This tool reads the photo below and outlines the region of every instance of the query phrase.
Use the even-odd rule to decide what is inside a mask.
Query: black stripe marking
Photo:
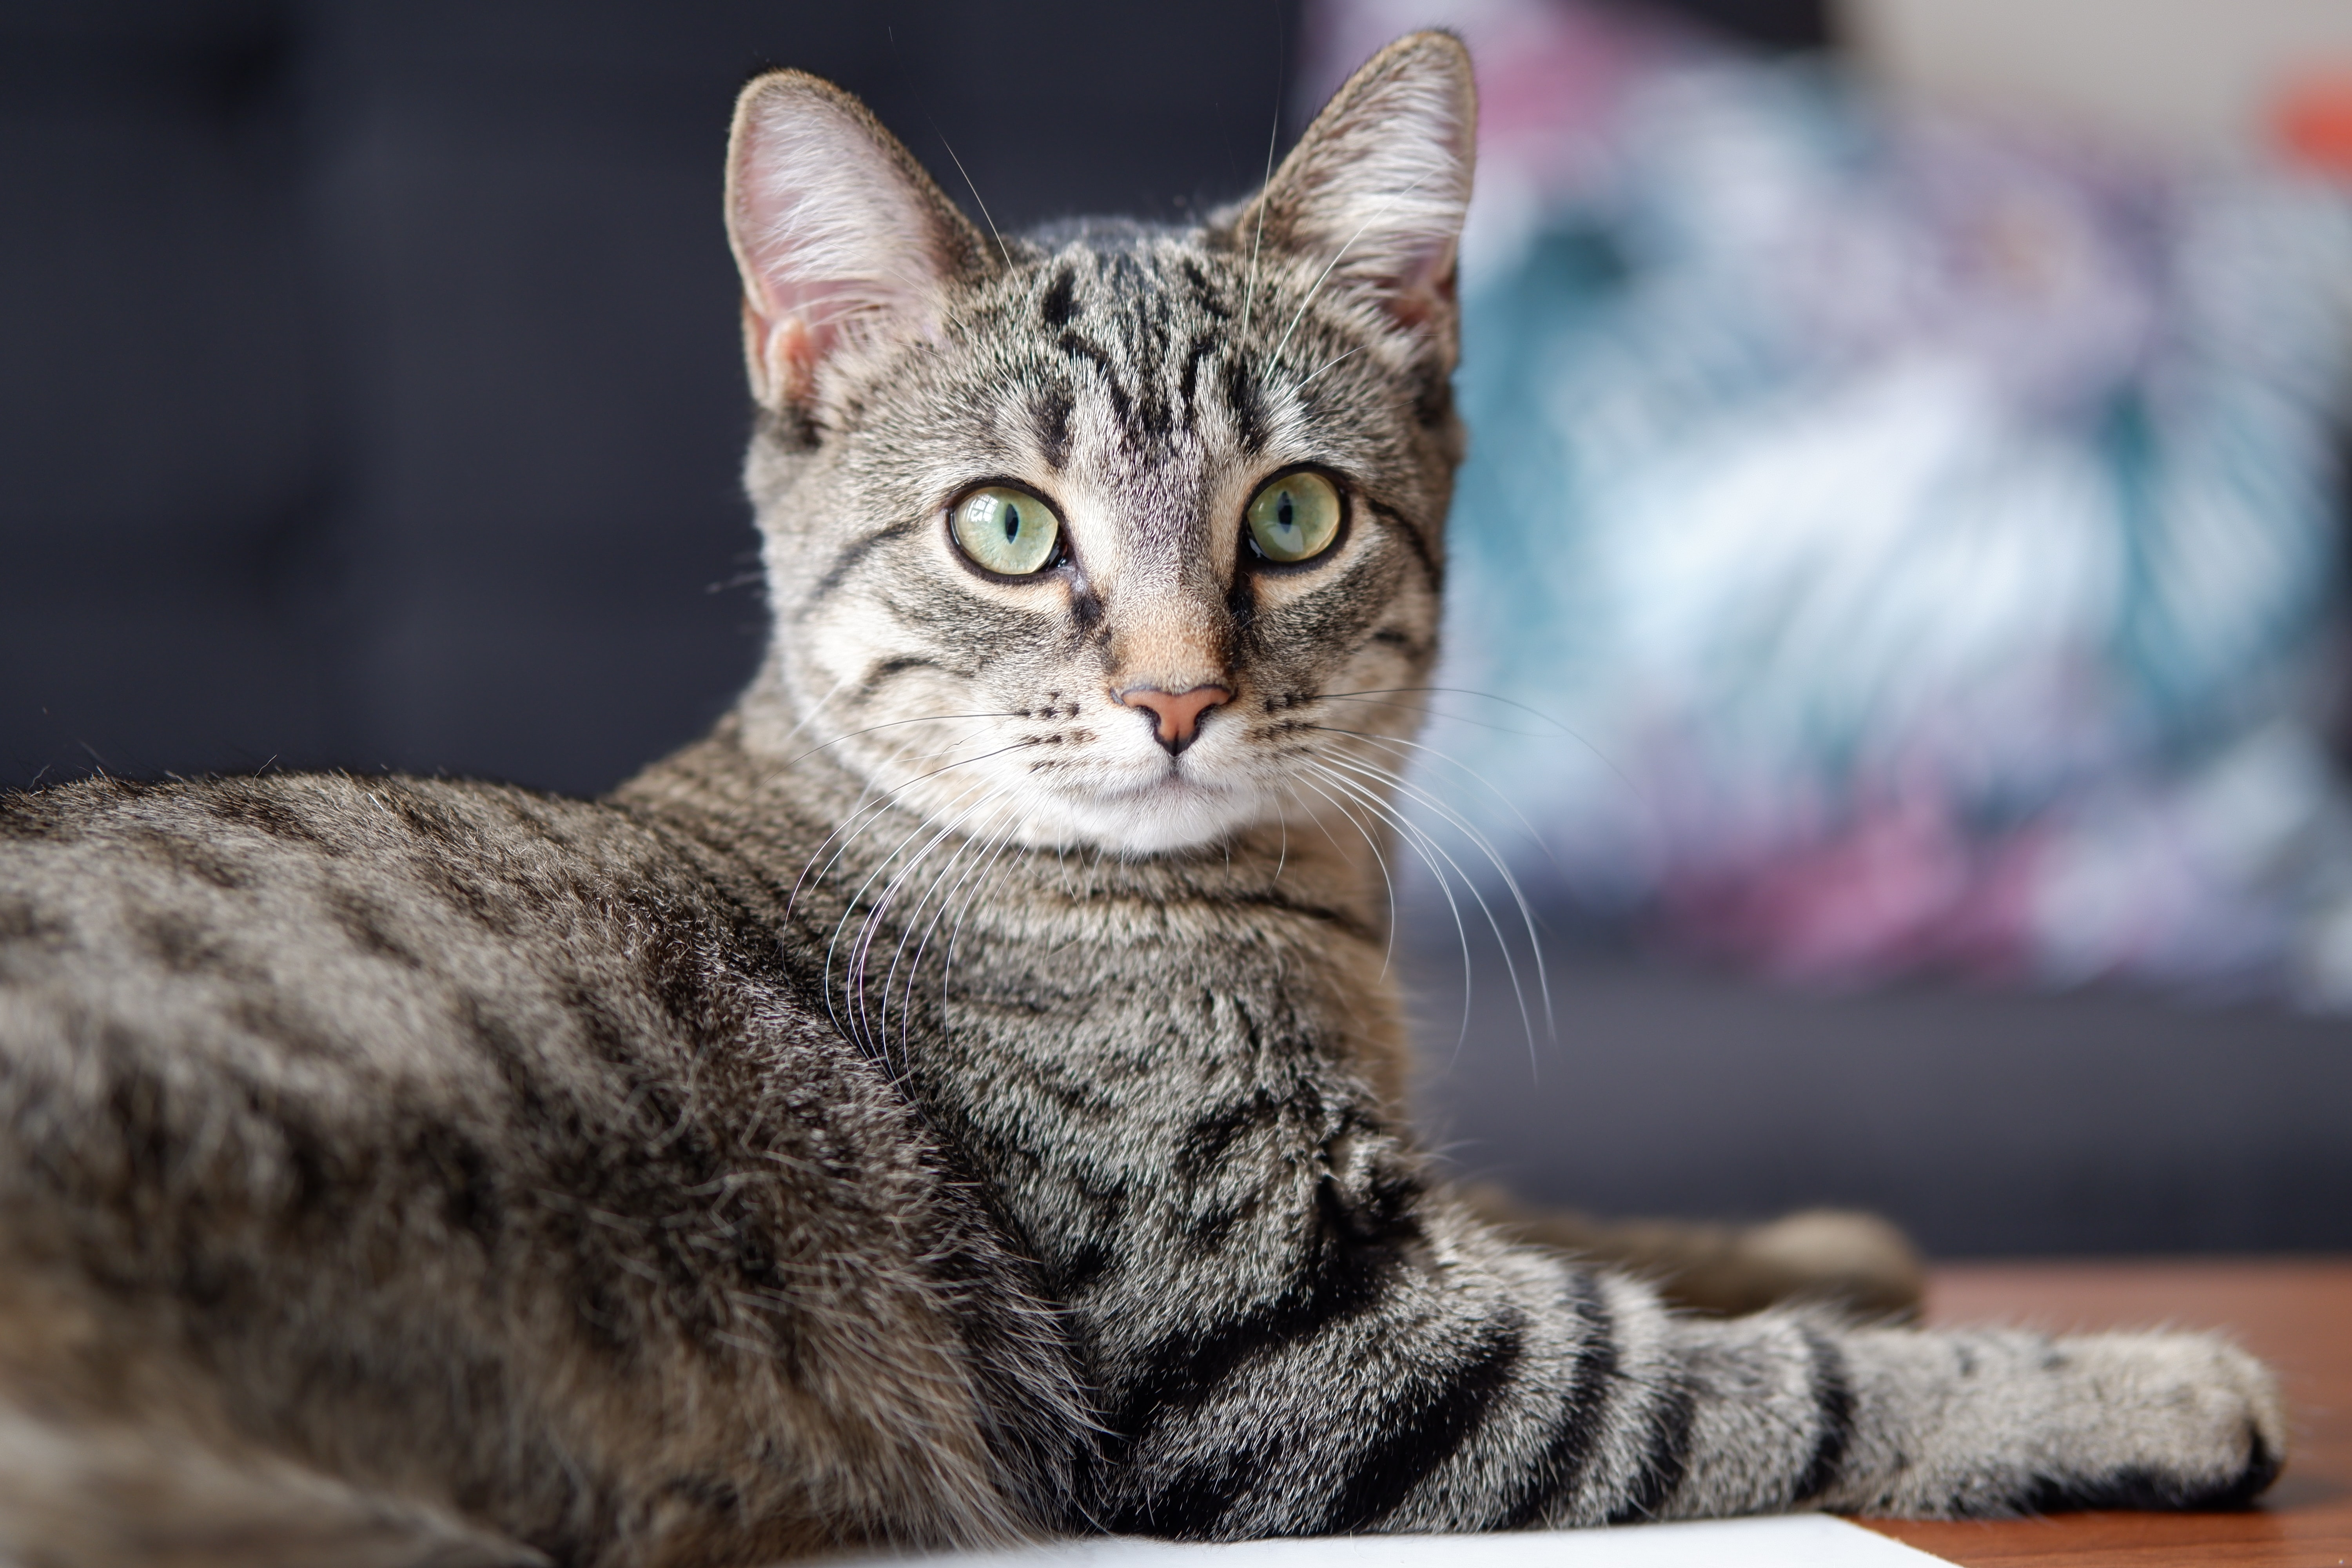
[[[1227,361],[1223,388],[1225,399],[1234,423],[1237,439],[1244,449],[1254,453],[1263,448],[1266,435],[1265,417],[1257,385],[1245,362],[1237,355]]]
[[[1066,355],[1091,363],[1100,374],[1117,421],[1123,428],[1131,425],[1133,411],[1129,394],[1118,379],[1114,362],[1107,351],[1073,331],[1066,330],[1057,338],[1057,345]]]
[[[218,818],[243,826],[282,841],[320,846],[325,842],[289,805],[250,786],[239,788],[226,783],[218,793],[203,803]],[[329,855],[340,853],[330,847]]]
[[[1163,445],[1175,426],[1179,416],[1171,409],[1157,380],[1146,379],[1139,383],[1136,417],[1137,428],[1154,444]]]
[[[1043,296],[1040,308],[1040,319],[1048,329],[1057,331],[1067,327],[1076,315],[1074,269],[1065,266],[1057,271]]]
[[[139,825],[123,833],[124,840],[139,847],[151,859],[184,877],[192,878],[224,890],[240,890],[251,885],[255,877],[243,857],[223,854],[219,847],[171,830]],[[457,836],[423,831],[420,835],[437,842],[451,842]]]
[[[1118,1262],[1118,1252],[1108,1241],[1091,1240],[1042,1259],[1049,1282],[1055,1296],[1065,1300],[1084,1293]]]
[[[1262,1085],[1244,1097],[1226,1101],[1195,1118],[1178,1143],[1175,1163],[1178,1175],[1189,1186],[1197,1186],[1213,1173],[1235,1142],[1278,1125],[1287,1110],[1296,1110],[1301,1121],[1310,1125],[1322,1120],[1323,1107],[1309,1085],[1282,1091]],[[1241,1008],[1243,1028],[1255,1040],[1260,1030],[1254,1016]]]
[[[1185,346],[1182,373],[1176,380],[1176,401],[1183,413],[1183,428],[1193,431],[1200,424],[1200,368],[1206,358],[1216,353],[1216,336],[1203,331]]]
[[[1451,375],[1447,367],[1439,361],[1424,361],[1418,370],[1418,383],[1414,403],[1414,416],[1418,425],[1424,429],[1435,427],[1450,417],[1454,409]]]
[[[1243,892],[1223,895],[1223,902],[1229,908],[1253,907],[1279,911],[1326,924],[1362,941],[1379,942],[1382,931],[1373,924],[1340,909],[1296,900],[1279,892]]]
[[[1189,431],[1197,424],[1196,397],[1200,368],[1206,358],[1214,352],[1215,344],[1212,335],[1204,333],[1195,337],[1189,344],[1179,384],[1179,403],[1183,424]]]
[[[2039,1477],[2015,1499],[2017,1510],[2036,1514],[2083,1510],[2151,1511],[2230,1510],[2246,1507],[2270,1485],[2282,1468],[2282,1461],[2258,1431],[2249,1431],[2247,1458],[2237,1474],[2213,1480],[2193,1479],[2135,1466],[2098,1476],[2069,1479]],[[1983,1498],[1955,1498],[1953,1512],[1982,1511]]]
[[[1443,593],[1444,572],[1421,529],[1397,509],[1366,497],[1365,504],[1375,514],[1391,524],[1395,531],[1402,534],[1421,565],[1433,591]]]
[[[1403,1263],[1397,1243],[1418,1230],[1409,1217],[1370,1232],[1347,1213],[1328,1179],[1319,1189],[1315,1233],[1303,1249],[1289,1289],[1272,1301],[1206,1329],[1172,1333],[1149,1348],[1139,1358],[1145,1369],[1122,1394],[1106,1417],[1110,1430],[1130,1443],[1164,1415],[1192,1411],[1209,1400],[1237,1368],[1268,1352],[1315,1334],[1372,1308],[1387,1294]]]
[[[1181,273],[1191,289],[1192,304],[1201,311],[1220,321],[1231,321],[1233,312],[1223,295],[1193,260],[1187,257],[1180,264]]]
[[[812,606],[821,604],[830,593],[837,587],[866,556],[885,542],[905,535],[919,525],[913,521],[901,521],[851,542],[837,552],[824,573],[808,592],[804,603]]]
[[[331,883],[323,897],[328,918],[341,929],[357,951],[416,972],[427,968],[425,959],[392,931],[392,913],[364,893]]]
[[[1496,1519],[1496,1529],[1527,1529],[1545,1522],[1556,1500],[1574,1487],[1591,1464],[1610,1410],[1610,1394],[1620,1368],[1614,1319],[1601,1297],[1597,1277],[1580,1269],[1570,1277],[1569,1291],[1570,1311],[1581,1329],[1581,1350],[1564,1398],[1559,1424],[1541,1455],[1536,1459],[1522,1494]]]
[[[1034,403],[1031,409],[1033,426],[1043,458],[1049,467],[1057,471],[1063,468],[1068,457],[1073,401],[1069,394],[1057,389]]]
[[[1102,1521],[1100,1528],[1111,1534],[1137,1534],[1187,1541],[1215,1540],[1217,1524],[1245,1491],[1257,1467],[1255,1456],[1237,1451],[1222,1455],[1211,1461],[1184,1468],[1171,1479],[1121,1507]]]
[[[1510,1384],[1525,1349],[1521,1326],[1515,1317],[1495,1323],[1472,1348],[1466,1360],[1442,1381],[1412,1384],[1384,1414],[1381,1433],[1360,1453],[1312,1534],[1350,1533],[1367,1529],[1393,1511],[1412,1489],[1450,1458]]]
[[[1821,1496],[1834,1483],[1855,1431],[1854,1401],[1844,1359],[1834,1344],[1816,1330],[1809,1327],[1801,1330],[1811,1359],[1811,1391],[1822,1429],[1806,1468],[1792,1493],[1792,1503],[1801,1504]]]
[[[1649,1417],[1646,1450],[1624,1500],[1610,1514],[1605,1521],[1613,1525],[1652,1519],[1680,1486],[1687,1472],[1689,1448],[1696,1413],[1696,1391],[1681,1376],[1675,1376],[1660,1393]]]
[[[914,656],[899,656],[878,661],[869,668],[857,688],[859,699],[871,698],[884,682],[910,670],[921,668],[947,668],[940,661],[927,657]]]

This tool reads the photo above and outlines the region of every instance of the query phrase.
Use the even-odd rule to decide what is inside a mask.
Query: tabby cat
[[[1455,239],[1471,181],[1474,96],[1461,46],[1430,33],[1391,46],[1342,89],[1256,199],[1191,229],[1089,222],[1005,238],[974,228],[852,98],[792,71],[755,79],[736,110],[727,196],[758,420],[748,465],[773,603],[772,654],[715,733],[595,803],[476,783],[333,774],[68,784],[0,804],[0,1555],[26,1563],[733,1564],[856,1544],[955,1544],[1097,1529],[1195,1538],[1577,1524],[1817,1506],[1888,1515],[2233,1503],[2263,1489],[2284,1451],[2281,1405],[2259,1365],[2208,1336],[1915,1332],[1796,1303],[1735,1319],[1673,1313],[1650,1286],[1507,1237],[1442,1181],[1405,1132],[1401,1009],[1385,973],[1379,813],[1433,656],[1449,486],[1464,439],[1450,405]]]

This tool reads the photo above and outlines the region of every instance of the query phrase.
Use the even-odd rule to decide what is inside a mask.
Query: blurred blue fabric
[[[2194,174],[1879,105],[1826,65],[1755,60],[1629,27],[1559,0],[1463,8],[1482,75],[1481,193],[1465,250],[1462,408],[1475,439],[1454,511],[1449,660],[1419,773],[1421,826],[1439,842],[1474,830],[1547,902],[1781,975],[1853,982],[1934,968],[2063,982],[2109,974],[2352,1006],[2352,830],[2325,740],[2339,527],[2335,445],[2352,356],[2352,205],[2339,188],[2266,169]],[[1327,55],[1392,26],[1384,0],[1324,7]]]

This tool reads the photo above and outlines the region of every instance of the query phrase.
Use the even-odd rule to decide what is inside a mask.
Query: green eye
[[[1265,485],[1251,501],[1245,514],[1252,540],[1258,551],[1269,560],[1285,563],[1301,562],[1323,552],[1336,538],[1341,517],[1340,500],[1332,483],[1314,472],[1301,471],[1280,477]]]
[[[1045,503],[1029,492],[1005,486],[991,486],[975,490],[956,503],[950,524],[957,543],[970,559],[989,571],[1016,576],[1034,574],[1055,561],[1059,536],[1059,521]]]

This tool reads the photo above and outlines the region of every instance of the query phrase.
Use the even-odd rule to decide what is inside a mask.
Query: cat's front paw
[[[2181,1510],[2242,1506],[2270,1484],[2286,1458],[2287,1428],[2274,1380],[2263,1364],[2213,1334],[2113,1333],[2059,1339],[1994,1330],[1948,1333],[1862,1332],[1848,1341],[1864,1406],[1877,1413],[1851,1455],[1844,1482],[1823,1498],[1828,1506],[1897,1517],[1997,1517],[2095,1508]]]
[[[2070,1409],[2062,1414],[2063,1467],[2054,1467],[2014,1506],[2035,1512],[2075,1509],[2214,1509],[2243,1506],[2268,1487],[2286,1459],[2287,1428],[2274,1377],[2262,1363],[2214,1335],[2174,1333],[2118,1333],[2060,1340],[2050,1348]]]

